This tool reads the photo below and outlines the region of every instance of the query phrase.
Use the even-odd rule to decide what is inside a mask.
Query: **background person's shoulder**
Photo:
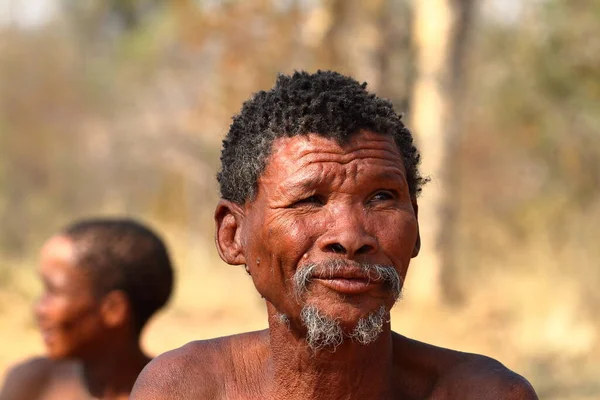
[[[432,398],[450,399],[505,400],[538,400],[537,394],[530,383],[522,376],[512,371],[496,360],[482,355],[464,353],[463,361],[442,377],[434,393],[439,395]]]
[[[43,388],[51,377],[55,362],[45,357],[35,357],[22,362],[14,366],[7,371],[0,393],[0,400],[19,399],[36,399]]]

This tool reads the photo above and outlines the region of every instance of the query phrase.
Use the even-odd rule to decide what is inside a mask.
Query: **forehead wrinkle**
[[[304,170],[299,173],[289,175],[278,183],[274,190],[276,198],[284,198],[308,195],[312,192],[325,185],[336,190],[345,190],[343,188],[350,184],[357,185],[362,181],[371,182],[376,182],[385,186],[389,185],[396,186],[395,184],[399,183],[403,186],[407,186],[404,169],[396,165],[390,166],[382,166],[373,172],[372,165],[363,165],[355,163],[346,164],[341,168],[337,168],[329,169],[326,164],[335,164],[335,166],[341,165],[333,162],[329,163],[324,163],[314,162],[314,167]]]
[[[352,167],[356,176],[365,169],[374,166],[397,169],[398,174],[390,172],[385,173],[386,178],[396,179],[400,177],[406,179],[404,160],[395,143],[385,136],[373,135],[367,140],[361,139],[359,134],[356,139],[344,144],[340,144],[334,140],[313,134],[302,137],[282,138],[277,140],[264,172],[258,181],[266,186],[273,187],[274,192],[280,195],[293,191],[305,191],[322,184],[330,173],[323,173],[329,163],[342,166],[356,162],[365,162]],[[338,180],[339,176],[335,172],[342,171],[345,175],[350,171],[343,169],[334,171],[334,180]]]
[[[322,185],[325,180],[327,175],[324,171],[325,167],[321,163],[317,163],[314,168],[310,168],[308,169],[300,167],[282,179],[276,186],[275,191],[276,195],[282,195],[285,197],[306,192]]]
[[[352,153],[360,153],[366,151],[382,151],[395,158],[399,158],[403,164],[404,159],[402,154],[396,143],[391,136],[373,133],[367,130],[361,130],[356,134],[347,142],[341,143],[334,139],[326,137],[316,133],[312,133],[302,136],[285,137],[276,139],[273,144],[271,155],[272,159],[277,157],[280,153],[286,154],[294,154],[298,161],[308,155],[322,153],[320,154],[339,155],[350,158]]]
[[[315,165],[319,167],[319,174],[329,164],[339,165],[343,166],[353,164],[352,168],[356,171],[372,166],[377,166],[398,169],[402,176],[405,177],[405,169],[402,160],[398,163],[385,156],[400,156],[396,153],[388,150],[378,149],[374,151],[362,149],[350,153],[315,151],[307,151],[295,160],[288,158],[284,158],[281,170],[287,170],[286,166],[292,167],[287,176],[292,176],[299,173],[303,174],[306,169]],[[373,153],[385,150],[386,154],[378,156]],[[364,165],[354,163],[364,161]],[[330,155],[334,155],[335,159],[331,159]],[[312,175],[317,175],[317,173],[312,173]]]
[[[376,179],[385,181],[390,180],[396,180],[399,178],[404,181],[406,181],[406,170],[402,164],[398,165],[390,165],[380,166],[383,167],[374,174]],[[361,173],[371,165],[358,165],[358,173]]]
[[[327,151],[311,149],[306,149],[298,154],[297,162],[304,164],[319,163],[323,162],[326,163],[330,162],[345,165],[357,160],[377,160],[386,161],[393,165],[397,163],[391,159],[397,158],[399,162],[398,164],[403,165],[403,159],[399,153],[390,149],[382,148],[368,148],[362,147],[357,149],[340,149],[340,151]],[[302,168],[301,164],[298,168]]]

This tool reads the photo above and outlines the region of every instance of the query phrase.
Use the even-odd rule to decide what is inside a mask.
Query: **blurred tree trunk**
[[[346,57],[344,56],[343,43],[344,26],[348,16],[348,7],[351,1],[345,0],[329,0],[324,2],[323,6],[325,15],[324,19],[328,22],[328,27],[325,33],[322,46],[319,47],[317,54],[317,59],[322,68],[343,72],[343,68],[346,64]]]
[[[377,94],[390,100],[398,113],[408,113],[414,80],[414,71],[412,37],[412,9],[410,0],[385,0],[381,2],[378,14],[378,23],[381,34],[380,44],[377,52],[379,72],[379,86]]]
[[[472,18],[473,0],[420,0],[414,2],[413,42],[416,50],[416,77],[412,98],[412,112],[411,125],[417,136],[423,158],[422,171],[432,179],[419,202],[420,231],[423,245],[420,255],[411,268],[411,293],[421,301],[438,302],[443,294],[445,300],[458,301],[459,297],[458,291],[454,290],[453,279],[452,251],[454,247],[451,238],[455,232],[457,205],[452,196],[458,178],[451,175],[453,150],[460,141],[461,123],[460,112],[462,89],[464,82],[464,53]]]
[[[442,259],[441,280],[441,288],[444,299],[453,304],[461,303],[466,295],[457,253],[459,248],[458,237],[460,218],[459,191],[464,187],[461,183],[461,177],[459,165],[459,155],[465,127],[465,113],[467,78],[467,57],[473,25],[473,20],[475,11],[474,0],[454,0],[454,26],[451,39],[448,86],[449,112],[447,116],[445,145],[446,149],[443,162],[444,168],[444,200],[441,205],[441,221],[444,225],[438,234]]]

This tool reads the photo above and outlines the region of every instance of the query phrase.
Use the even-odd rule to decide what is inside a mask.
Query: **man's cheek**
[[[293,236],[297,240],[307,242],[315,241],[318,236],[324,229],[326,224],[322,220],[322,215],[318,213],[304,216],[301,218],[295,219],[290,225],[290,236]]]

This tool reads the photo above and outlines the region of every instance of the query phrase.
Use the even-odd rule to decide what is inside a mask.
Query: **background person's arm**
[[[41,358],[37,358],[29,360],[17,365],[8,371],[5,377],[4,382],[0,391],[0,400],[34,400],[38,398],[43,390],[50,375],[51,361]]]

